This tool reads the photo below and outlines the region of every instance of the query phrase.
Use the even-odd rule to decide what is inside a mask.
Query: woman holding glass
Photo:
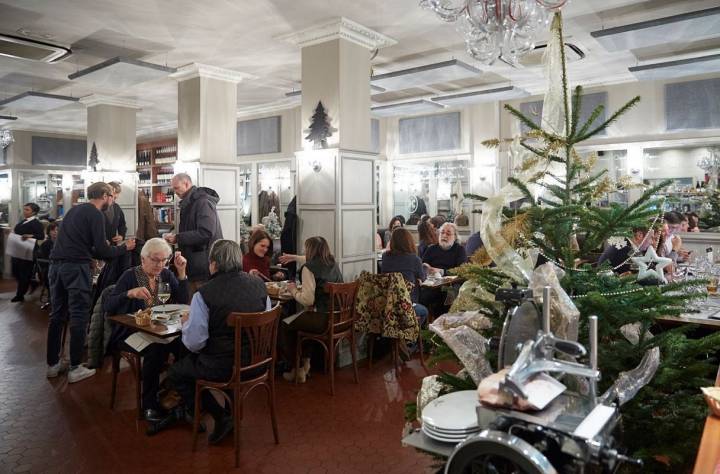
[[[170,246],[162,238],[152,238],[145,243],[141,251],[141,265],[126,270],[118,280],[112,292],[104,297],[102,310],[111,315],[133,313],[147,308],[164,304],[169,302],[179,304],[190,304],[190,288],[186,272],[187,260],[177,251],[174,256],[174,265],[177,271],[177,277],[167,268],[172,252]],[[175,353],[177,360],[183,347],[179,338],[168,344],[150,344],[140,353],[143,357],[142,378],[142,402],[145,418],[149,421],[156,421],[162,418],[157,398],[159,386],[159,375],[170,351]],[[110,346],[129,351],[134,350],[123,341],[131,334],[132,330],[115,325],[110,340]]]

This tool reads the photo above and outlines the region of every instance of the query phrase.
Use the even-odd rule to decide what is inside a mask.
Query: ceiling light
[[[4,115],[0,115],[0,122],[11,121],[17,120],[17,117],[15,116]]]
[[[13,109],[35,111],[46,111],[58,108],[66,105],[70,103],[76,102],[80,99],[74,97],[50,94],[38,92],[29,91],[0,101],[0,107],[12,107]]]
[[[379,86],[389,90],[400,90],[432,84],[437,84],[462,79],[479,75],[482,71],[474,67],[456,59],[406,69],[372,76],[371,81],[373,85]]]
[[[449,22],[457,22],[457,29],[464,36],[467,52],[476,59],[486,64],[491,64],[502,56],[506,62],[516,63],[520,57],[533,49],[535,37],[539,31],[544,31],[549,22],[550,14],[553,10],[559,10],[568,0],[421,0],[420,7],[434,11],[443,20]]]
[[[72,54],[72,51],[68,48],[29,38],[23,38],[10,35],[0,34],[0,56],[51,63],[59,61],[66,58]]]
[[[483,90],[433,97],[432,100],[447,106],[464,105],[485,102],[498,101],[514,99],[529,96],[528,92],[522,89],[512,86]]]
[[[371,114],[378,116],[388,116],[407,115],[419,113],[436,111],[444,108],[444,105],[424,99],[386,105],[376,106],[371,108]]]
[[[609,51],[622,51],[647,47],[657,45],[663,45],[675,42],[687,43],[704,38],[717,36],[720,31],[720,6],[708,9],[685,13],[672,16],[591,32],[592,36]]]
[[[716,72],[720,71],[720,53],[706,56],[693,58],[689,58],[644,65],[629,67],[628,70],[639,80],[651,80],[670,79]]]
[[[176,68],[168,67],[133,59],[121,57],[115,57],[101,63],[89,67],[69,75],[67,79],[74,80],[80,80],[90,82],[108,87],[117,88],[125,88],[139,84],[148,81],[164,77],[171,73],[176,72]]]
[[[1,131],[0,129],[0,149],[4,149],[14,142],[14,138],[12,133],[10,130],[6,129],[2,129]]]

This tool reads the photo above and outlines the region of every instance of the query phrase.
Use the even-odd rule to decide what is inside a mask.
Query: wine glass
[[[158,298],[163,304],[161,312],[164,312],[165,307],[165,303],[169,300],[170,296],[170,286],[168,282],[158,281]]]

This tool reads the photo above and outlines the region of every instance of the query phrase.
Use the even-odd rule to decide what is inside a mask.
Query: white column
[[[223,232],[223,238],[238,240],[240,220],[239,171],[237,160],[237,84],[249,75],[239,72],[201,64],[192,64],[183,68],[170,76],[178,81],[178,161],[175,167],[176,172],[183,171],[189,174],[196,185],[209,187],[215,190],[220,197],[217,209]]]
[[[353,280],[362,270],[375,271],[376,257],[374,250],[376,204],[374,160],[377,154],[370,152],[370,51],[396,43],[392,39],[344,18],[337,19],[281,38],[302,47],[302,88],[301,129],[304,138],[318,103],[322,102],[332,127],[337,129],[328,140],[328,149],[314,149],[313,143],[303,140],[303,151],[296,153],[298,182],[297,203],[300,222],[298,248],[310,236],[319,235],[326,238],[341,267],[346,280]]]

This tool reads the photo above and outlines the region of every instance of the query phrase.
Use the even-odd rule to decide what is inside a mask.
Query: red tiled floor
[[[117,406],[113,412],[109,408],[111,376],[109,360],[101,373],[83,382],[68,386],[64,377],[45,379],[45,345],[48,313],[40,310],[36,299],[32,298],[21,304],[9,303],[14,291],[14,281],[0,280],[0,440],[0,473],[26,472],[89,473],[105,472],[192,473],[233,471],[232,435],[219,446],[208,447],[205,436],[201,434],[197,453],[191,453],[190,426],[178,425],[153,437],[146,437],[144,423],[135,420],[134,382],[126,369],[120,376]],[[424,372],[415,360],[397,379],[386,357],[369,369],[361,362],[360,385],[354,384],[351,370],[341,369],[336,373],[336,397],[329,396],[327,376],[316,370],[307,384],[295,386],[278,379],[276,387],[280,444],[274,445],[270,422],[262,391],[256,391],[249,397],[242,426],[240,471],[256,473],[413,473],[432,472],[432,458],[400,445],[404,403],[414,398]]]

